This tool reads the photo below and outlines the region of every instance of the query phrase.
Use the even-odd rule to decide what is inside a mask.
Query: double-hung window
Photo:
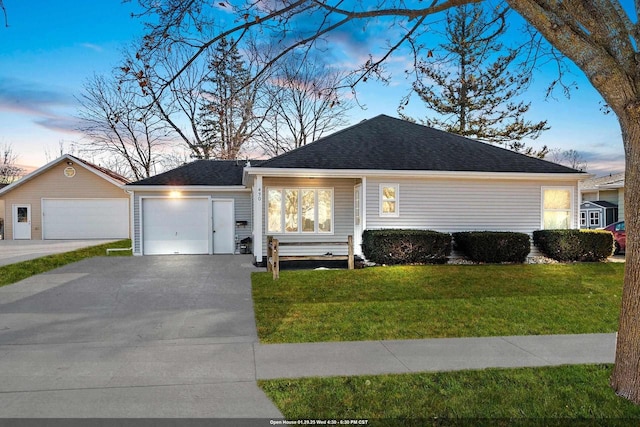
[[[590,211],[589,214],[589,225],[597,227],[600,226],[600,212],[598,211]]]
[[[267,233],[333,233],[333,189],[323,188],[267,188]]]
[[[395,217],[399,216],[399,184],[380,184],[379,199],[380,200],[379,211],[380,216],[386,216]]]
[[[572,228],[573,206],[573,189],[569,187],[542,187],[542,223],[543,229],[567,229]]]

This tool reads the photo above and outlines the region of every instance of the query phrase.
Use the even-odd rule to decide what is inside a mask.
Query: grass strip
[[[83,248],[63,253],[55,254],[3,266],[0,266],[0,287],[15,283],[26,278],[52,270],[87,258],[106,255],[106,249],[111,248],[126,248],[131,247],[131,240],[126,239],[111,243]],[[109,256],[131,256],[131,251],[119,251],[113,252]]]
[[[254,304],[259,335],[262,342],[269,343],[434,338],[451,337],[614,332],[617,327],[625,265],[609,263],[582,263],[557,265],[405,266],[357,270],[303,271],[283,271],[279,281],[273,281],[268,273],[256,273],[252,276]]]
[[[596,425],[615,425],[616,420],[625,426],[631,420],[640,420],[640,407],[616,396],[608,385],[613,365],[572,365],[568,366],[535,368],[492,369],[469,371],[371,376],[294,379],[262,380],[257,383],[272,400],[287,419],[369,419],[369,425],[432,425],[447,425],[446,420],[532,420],[544,424],[543,420],[587,420],[608,419],[613,421]]]

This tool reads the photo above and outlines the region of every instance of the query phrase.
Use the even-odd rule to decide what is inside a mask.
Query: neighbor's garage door
[[[123,239],[129,237],[129,199],[43,199],[43,239]]]
[[[209,254],[209,200],[205,198],[179,198],[173,199],[147,198],[142,200],[142,207],[143,253],[147,255],[170,254]]]

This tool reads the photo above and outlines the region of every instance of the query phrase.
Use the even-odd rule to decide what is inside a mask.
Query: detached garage
[[[123,187],[128,183],[127,179],[111,171],[71,155],[66,155],[40,168],[21,179],[0,190],[0,201],[4,201],[4,212],[0,213],[5,219],[5,239],[44,240],[107,239],[124,239],[130,237],[130,197]]]

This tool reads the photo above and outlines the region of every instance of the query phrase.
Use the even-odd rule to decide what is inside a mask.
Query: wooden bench
[[[272,271],[274,280],[279,279],[280,261],[323,261],[336,260],[341,261],[345,260],[348,261],[348,269],[354,269],[353,235],[349,235],[347,241],[337,242],[282,242],[272,236],[268,236],[267,253],[267,271]],[[280,256],[280,247],[285,246],[337,246],[339,245],[346,245],[348,248],[348,255],[320,255]]]

